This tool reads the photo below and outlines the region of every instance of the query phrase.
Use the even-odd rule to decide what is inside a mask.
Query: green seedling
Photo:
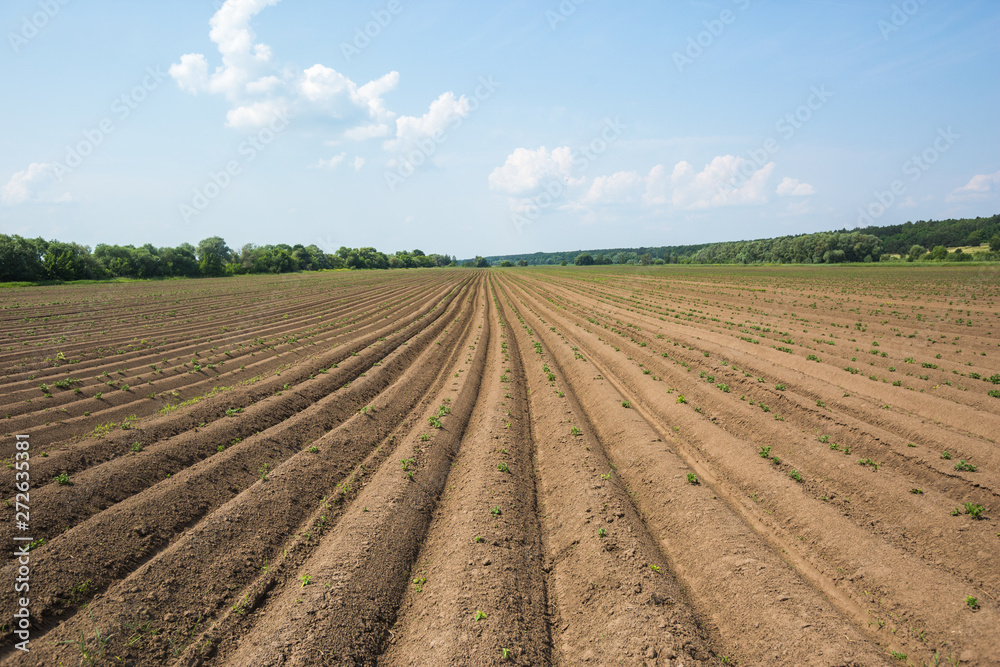
[[[695,485],[699,484],[699,481],[697,475],[693,473],[687,473],[687,480],[689,484]]]
[[[985,510],[984,506],[976,504],[969,502],[963,504],[966,514],[971,516],[974,519],[980,519],[983,511]]]

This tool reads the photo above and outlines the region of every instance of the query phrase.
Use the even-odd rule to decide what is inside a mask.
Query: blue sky
[[[307,0],[183,0],[172,2],[9,0],[0,7],[0,87],[0,232],[84,243],[176,245],[219,234],[234,248],[246,243],[314,243],[330,251],[342,245],[422,250],[467,256],[583,248],[678,244],[763,237],[913,220],[992,215],[1000,210],[1000,39],[1000,3],[878,0],[622,2],[596,0],[323,2]]]

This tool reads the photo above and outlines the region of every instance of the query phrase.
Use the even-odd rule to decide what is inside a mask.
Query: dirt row
[[[664,665],[986,665],[997,652],[998,535],[993,516],[998,490],[1000,418],[985,390],[994,359],[998,291],[974,275],[944,272],[828,272],[670,267],[659,269],[424,271],[299,275],[294,285],[266,276],[234,283],[146,286],[94,286],[37,290],[0,316],[24,319],[17,331],[39,342],[37,358],[52,357],[56,328],[93,321],[111,330],[145,294],[162,290],[164,303],[141,306],[153,325],[169,323],[167,311],[204,311],[218,288],[219,319],[192,317],[155,342],[226,364],[217,378],[194,372],[149,379],[180,394],[139,414],[128,401],[107,408],[96,425],[77,416],[58,425],[30,422],[33,444],[56,432],[45,457],[32,449],[31,654],[0,647],[4,664],[348,665],[619,664]],[[270,289],[287,301],[275,319],[246,302],[277,304]],[[135,378],[153,348],[126,352]],[[0,470],[5,497],[14,498],[15,470]],[[221,331],[219,321],[236,322],[240,310],[252,316],[242,329]],[[221,355],[228,348],[247,363],[238,374]],[[14,507],[5,507],[3,535],[13,538]],[[23,392],[21,378],[0,394],[0,403]],[[6,581],[17,574],[10,556],[0,570]],[[11,618],[14,601],[2,598],[3,614]]]

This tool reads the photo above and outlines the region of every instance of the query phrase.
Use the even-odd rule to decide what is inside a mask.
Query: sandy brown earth
[[[991,267],[864,267],[698,267],[352,272],[0,290],[0,441],[1,539],[18,545],[15,434],[30,434],[31,652],[14,650],[14,549],[0,557],[4,635],[0,661],[13,665],[545,665],[1000,665],[1000,529],[996,512],[1000,474],[1000,271]]]

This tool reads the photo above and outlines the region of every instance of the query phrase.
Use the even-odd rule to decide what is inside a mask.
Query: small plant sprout
[[[969,502],[963,503],[963,506],[966,514],[977,520],[982,518],[982,513],[985,509],[984,506],[976,504]]]
[[[686,398],[681,393],[675,401],[679,404],[686,404],[687,402]]]
[[[603,528],[599,528],[597,532],[598,536],[602,538],[606,537],[607,533],[606,529]]]
[[[761,446],[759,454],[760,457],[766,459],[770,457],[770,453],[771,447],[769,446]]]
[[[622,407],[627,408],[631,408],[631,405],[630,401],[626,401],[628,400],[622,402]]]
[[[416,593],[422,592],[423,586],[426,582],[426,577],[421,577],[419,578],[415,578],[412,583],[414,584]]]
[[[802,482],[803,480],[802,476],[797,470],[793,469],[789,474],[790,478],[797,482]]]
[[[482,543],[484,542],[484,538],[478,535],[473,538],[474,543]]]
[[[490,511],[491,515],[495,516],[499,516],[501,515],[501,511],[499,507],[500,506],[495,506],[490,509]]]
[[[261,480],[266,482],[268,473],[269,473],[270,469],[268,464],[264,464],[260,466],[260,467],[258,472]]]
[[[657,565],[653,564],[649,564],[652,571],[656,573],[660,573],[661,569],[661,567]]]
[[[513,655],[511,650],[507,648],[501,648],[501,661],[506,662],[510,661],[512,659]]]
[[[505,462],[501,462],[497,465],[497,469],[501,472],[505,473],[509,472],[509,468],[507,464]]]
[[[307,451],[310,453],[318,453],[319,451],[318,447],[314,446],[310,446]]]
[[[950,460],[952,457],[950,453],[946,450],[942,452],[941,457],[942,459],[946,460]]]
[[[299,577],[302,587],[309,585],[312,581],[313,577],[307,574]]]
[[[960,460],[960,463],[955,464],[954,469],[958,471],[963,471],[974,472],[978,469],[975,465],[971,464],[964,460]]]
[[[487,618],[487,617],[486,613],[480,610],[476,610],[474,614],[474,620],[477,621],[483,620]]]
[[[572,426],[571,431],[570,430],[571,435],[576,436],[581,435],[582,431],[579,428],[574,426],[573,428]]]
[[[72,485],[68,473],[63,472],[53,478],[59,485]]]
[[[970,609],[975,610],[979,607],[977,598],[972,596],[966,596],[965,601],[967,605]]]
[[[699,484],[699,479],[695,473],[687,473],[687,482],[690,484],[695,485]]]

